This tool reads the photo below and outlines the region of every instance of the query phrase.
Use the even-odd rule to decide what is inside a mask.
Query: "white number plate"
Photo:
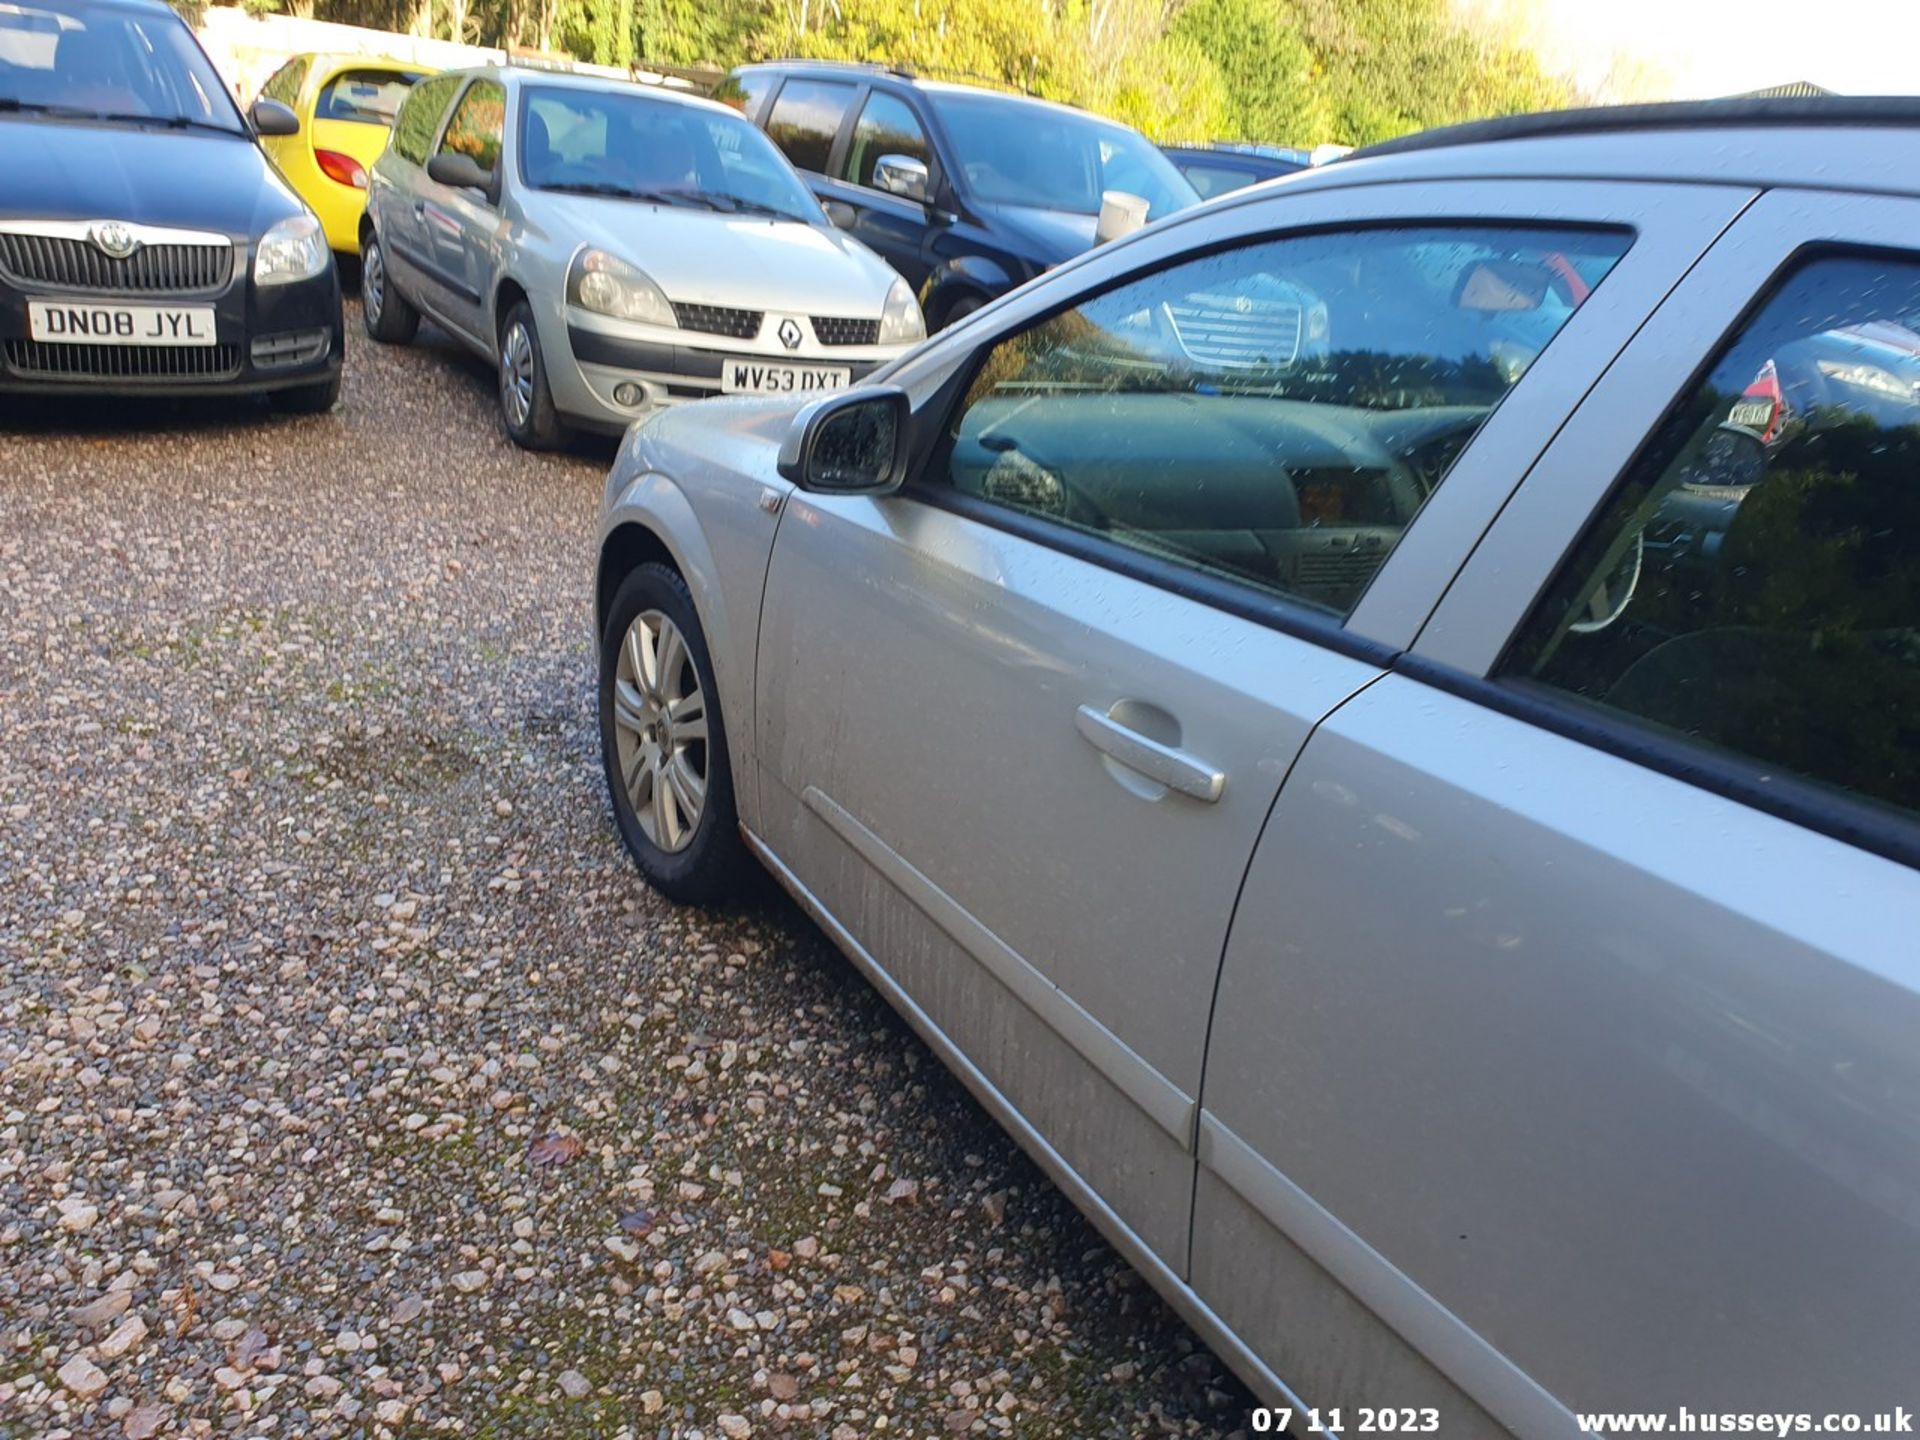
[[[79,301],[28,301],[29,332],[32,340],[59,343],[160,346],[212,346],[216,344],[216,312],[213,306],[165,306],[141,304],[101,304]]]
[[[746,360],[729,360],[724,363],[721,379],[722,393],[810,394],[845,388],[850,382],[850,370],[843,367],[823,367],[801,366]]]

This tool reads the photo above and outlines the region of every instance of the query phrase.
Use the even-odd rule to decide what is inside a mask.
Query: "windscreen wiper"
[[[758,214],[785,220],[806,223],[806,217],[754,200],[733,196],[725,196],[734,212]]]
[[[656,204],[675,205],[706,197],[695,197],[688,192],[639,189],[608,182],[558,182],[544,185],[539,188],[553,192],[627,199]]]
[[[10,96],[0,96],[0,112],[44,114],[73,118],[97,118],[97,112],[85,108],[30,101]]]
[[[90,112],[96,117],[107,121],[151,125],[177,130],[190,129],[199,129],[230,136],[244,136],[243,131],[213,122],[183,115],[162,116],[137,114],[129,112]]]

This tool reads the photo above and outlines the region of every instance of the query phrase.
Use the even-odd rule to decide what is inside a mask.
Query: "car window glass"
[[[1184,162],[1178,167],[1204,200],[1252,184],[1256,177],[1244,170],[1228,166],[1201,162]]]
[[[809,191],[765,135],[739,115],[629,88],[602,89],[528,87],[521,110],[520,167],[525,182],[536,189],[569,190],[711,211],[747,213],[821,224],[825,217]]]
[[[470,156],[483,170],[494,171],[497,167],[504,132],[505,96],[504,88],[494,81],[481,80],[469,85],[448,122],[439,149],[442,154],[458,153]]]
[[[767,124],[767,133],[797,168],[825,174],[832,145],[855,91],[849,84],[792,78],[780,89]]]
[[[77,0],[12,0],[0,5],[0,104],[87,111],[114,121],[181,120],[242,132],[242,120],[224,83],[179,17],[169,10],[144,10]]]
[[[1148,201],[1150,218],[1158,218],[1196,203],[1197,193],[1166,155],[1137,132],[1115,122],[1062,106],[993,93],[945,89],[928,91],[928,102],[938,114],[961,179],[947,176],[981,202],[1093,215],[1100,211],[1105,193],[1117,190]]]
[[[768,92],[777,78],[777,71],[750,71],[728,76],[714,92],[713,98],[739,111],[750,119],[756,116]]]
[[[873,187],[874,165],[881,157],[899,155],[918,160],[931,169],[932,161],[931,151],[920,123],[909,105],[898,97],[876,90],[868,98],[854,129],[845,166],[845,177],[862,186]]]
[[[424,165],[440,120],[459,83],[458,75],[440,75],[422,81],[412,89],[397,115],[390,147],[397,153],[415,164]]]
[[[946,478],[961,492],[1344,616],[1479,426],[1630,242],[1619,232],[1475,228],[1353,231],[1270,240],[1177,265],[1094,297],[994,346],[956,416]]]
[[[1785,278],[1664,424],[1525,626],[1502,670],[1740,757],[1920,814],[1920,260],[1830,255],[1807,261]]]
[[[260,87],[259,95],[290,106],[295,105],[310,63],[305,57],[295,57],[284,64]]]
[[[338,73],[325,82],[316,98],[315,118],[387,126],[392,124],[399,108],[418,77],[410,73],[375,69],[361,69]]]

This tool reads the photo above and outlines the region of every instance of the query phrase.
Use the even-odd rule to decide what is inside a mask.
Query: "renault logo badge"
[[[783,320],[777,330],[778,339],[789,350],[798,349],[803,337],[800,327],[794,319],[790,317]]]
[[[105,254],[115,259],[126,259],[139,248],[140,243],[129,226],[119,221],[96,221],[89,227],[88,236],[92,243]]]

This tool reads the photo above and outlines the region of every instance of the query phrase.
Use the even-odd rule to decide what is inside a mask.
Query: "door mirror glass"
[[[779,473],[805,490],[831,494],[886,494],[897,488],[904,477],[905,446],[910,408],[906,394],[895,387],[861,388],[829,396],[806,406],[795,418],[779,459]]]
[[[929,191],[929,172],[924,162],[914,157],[890,153],[881,157],[875,162],[873,176],[874,187],[883,191],[922,203],[927,200]]]
[[[470,155],[444,152],[432,157],[427,165],[429,177],[438,183],[456,188],[468,188],[490,193],[493,182],[493,173],[485,170]]]
[[[250,112],[251,121],[256,134],[263,137],[282,137],[296,135],[300,129],[300,123],[297,115],[289,106],[277,100],[263,97],[255,100]]]

